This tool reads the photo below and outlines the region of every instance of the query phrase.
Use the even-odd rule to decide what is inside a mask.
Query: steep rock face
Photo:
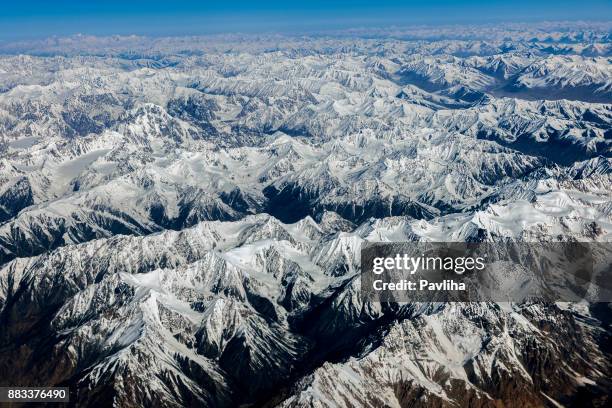
[[[447,216],[433,222],[400,217],[369,221],[350,233],[327,233],[311,220],[288,225],[267,216],[253,216],[237,222],[205,222],[186,230],[139,237],[116,237],[58,249],[42,256],[9,262],[2,271],[2,304],[4,369],[31,384],[39,379],[77,387],[84,404],[109,399],[143,405],[160,392],[167,393],[165,405],[230,406],[238,402],[281,403],[286,406],[330,406],[427,404],[535,405],[545,405],[549,399],[571,405],[590,397],[605,401],[610,370],[607,329],[587,309],[541,304],[420,304],[388,305],[363,302],[359,289],[359,247],[364,240],[438,239],[443,230],[447,240],[469,239],[472,224],[479,225],[481,237],[523,239],[556,235],[586,239],[588,219],[581,220],[585,228],[577,228],[572,212],[552,218],[525,216],[526,224],[517,229],[500,228],[515,217],[517,202],[509,200],[471,216]],[[519,205],[521,213],[555,211],[551,204],[541,205],[559,194],[539,191],[534,202]],[[597,211],[597,198],[591,204],[575,200],[573,212]],[[132,400],[121,381],[129,381],[142,400]],[[145,368],[151,375],[135,376]],[[596,216],[604,230],[611,228]],[[39,355],[49,355],[53,358],[40,360]],[[285,387],[282,393],[275,391],[279,385]]]
[[[360,248],[367,242],[419,241],[520,242],[557,241],[611,242],[612,238],[610,45],[609,26],[604,23],[560,25],[552,23],[542,26],[423,28],[340,33],[332,37],[217,37],[213,39],[71,38],[51,43],[0,44],[0,50],[47,55],[0,56],[0,385],[69,385],[73,406],[189,406],[230,407],[243,405],[293,407],[433,407],[609,406],[612,371],[609,305],[580,303],[371,303],[360,292]],[[598,261],[610,261],[603,252]]]
[[[11,219],[17,215],[19,211],[33,204],[33,194],[28,178],[22,177],[4,185],[4,190],[0,196],[0,223]]]
[[[592,393],[590,403],[603,403],[610,381],[596,373],[601,369],[610,371],[610,361],[598,359],[602,352],[598,347],[592,348],[592,339],[600,337],[599,330],[583,324],[570,312],[554,306],[530,305],[504,307],[493,304],[458,304],[443,306],[431,314],[426,312],[391,325],[378,347],[365,355],[351,358],[341,363],[325,364],[296,384],[293,394],[280,405],[289,407],[314,406],[404,406],[545,406],[555,400],[562,404],[577,405],[586,402],[581,392]],[[566,355],[565,361],[598,361],[594,366],[590,364],[578,364],[572,367],[551,360],[553,355]],[[595,382],[585,378],[599,377]]]

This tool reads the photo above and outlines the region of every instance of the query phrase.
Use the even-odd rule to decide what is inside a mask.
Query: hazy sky
[[[3,0],[0,6],[0,40],[74,34],[78,33],[103,35],[114,34],[176,35],[185,34],[202,34],[224,32],[249,32],[260,31],[299,32],[362,26],[382,26],[386,24],[435,24],[510,21],[572,20],[583,19],[612,20],[612,0],[559,0],[555,1],[543,0],[466,0],[462,1],[450,0],[378,0],[374,1],[352,0],[293,0],[279,1],[255,0],[195,1],[121,0],[81,0],[77,1],[55,0],[38,1],[20,0]]]

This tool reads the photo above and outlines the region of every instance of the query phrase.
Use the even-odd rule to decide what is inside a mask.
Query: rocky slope
[[[609,404],[612,370],[609,304],[600,303],[418,303],[382,304],[365,301],[360,295],[360,249],[364,242],[385,241],[612,241],[612,100],[609,27],[604,24],[564,26],[550,23],[529,31],[523,26],[457,28],[432,32],[426,29],[354,31],[314,37],[209,38],[71,38],[0,46],[0,160],[0,385],[69,385],[73,406],[154,406],[379,407],[440,407],[605,406]]]

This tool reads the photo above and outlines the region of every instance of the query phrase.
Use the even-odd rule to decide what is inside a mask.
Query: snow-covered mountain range
[[[612,241],[612,24],[550,23],[538,25],[357,30],[295,37],[272,35],[162,38],[126,37],[76,37],[0,44],[0,323],[0,385],[69,386],[74,406],[345,407],[442,407],[605,406],[611,403],[612,354],[609,304],[601,303],[419,303],[383,304],[363,301],[360,291],[360,248],[365,241]]]

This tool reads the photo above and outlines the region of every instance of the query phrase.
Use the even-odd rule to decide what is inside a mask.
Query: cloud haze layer
[[[458,1],[446,0],[424,1],[413,1],[382,0],[375,2],[359,0],[353,1],[340,0],[326,1],[319,0],[286,2],[276,1],[249,2],[245,1],[220,2],[202,1],[184,1],[179,4],[167,1],[91,1],[87,2],[65,1],[46,2],[36,0],[3,5],[0,17],[0,40],[24,38],[71,35],[77,33],[100,35],[121,34],[172,35],[270,31],[287,32],[304,32],[351,27],[396,24],[435,24],[515,21],[596,19],[603,20],[611,18],[612,14],[609,2],[598,0],[585,2],[572,0],[531,2],[526,0],[508,1],[484,1],[480,0]]]

